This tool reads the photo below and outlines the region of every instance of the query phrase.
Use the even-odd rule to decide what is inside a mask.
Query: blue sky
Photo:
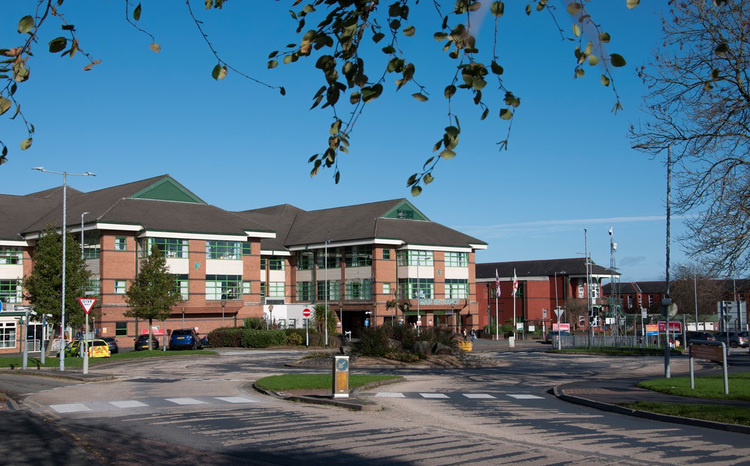
[[[480,122],[480,111],[471,103],[453,103],[463,125],[456,158],[439,163],[434,182],[414,199],[405,185],[410,174],[419,171],[448,122],[442,90],[451,77],[451,62],[432,37],[440,22],[430,1],[411,7],[417,37],[400,41],[417,66],[417,80],[428,88],[430,100],[423,104],[410,97],[417,88],[406,88],[368,104],[351,140],[350,155],[341,158],[342,181],[334,185],[331,170],[310,178],[308,158],[325,147],[331,112],[310,108],[313,94],[322,83],[313,59],[266,70],[267,54],[297,40],[287,1],[227,2],[223,10],[204,11],[202,0],[191,2],[214,46],[229,64],[264,82],[286,88],[287,96],[232,74],[219,83],[209,75],[216,62],[192,22],[182,0],[144,1],[140,25],[154,34],[163,51],[157,55],[149,50],[150,40],[125,23],[124,3],[119,0],[63,3],[67,20],[78,28],[81,47],[103,63],[86,73],[82,56],[72,60],[48,54],[46,44],[58,34],[57,25],[44,31],[31,65],[31,79],[20,86],[17,95],[36,130],[33,148],[22,153],[17,147],[26,134],[18,122],[3,118],[2,137],[11,150],[8,163],[0,167],[3,194],[26,194],[60,185],[61,177],[30,170],[36,166],[73,173],[94,172],[98,177],[68,177],[69,185],[85,192],[168,173],[206,201],[231,211],[288,203],[309,210],[406,197],[431,219],[474,236],[490,244],[476,259],[485,262],[583,257],[585,228],[590,255],[597,264],[610,266],[610,225],[618,245],[616,261],[623,280],[661,280],[665,265],[665,169],[662,162],[630,149],[626,129],[642,116],[639,110],[644,87],[634,70],[648,62],[649,51],[659,45],[660,30],[654,6],[647,3],[628,11],[625,0],[591,1],[590,13],[612,35],[611,51],[623,55],[629,63],[615,72],[615,83],[625,110],[613,114],[614,94],[599,83],[599,69],[588,68],[586,78],[573,80],[573,45],[563,40],[547,14],[524,15],[523,8],[506,1],[506,16],[501,23],[500,52],[506,86],[523,99],[513,126],[509,151],[498,152],[496,143],[503,138],[507,127],[497,117],[500,107],[490,100],[490,117]],[[0,47],[19,46],[22,38],[15,32],[19,18],[34,11],[35,0],[4,3],[0,20]],[[672,263],[688,262],[675,237],[685,231],[679,219],[672,218]],[[489,53],[493,23],[488,19],[481,24],[478,44]],[[568,37],[572,22],[562,7],[556,15]],[[367,74],[380,75],[380,65],[374,56]]]

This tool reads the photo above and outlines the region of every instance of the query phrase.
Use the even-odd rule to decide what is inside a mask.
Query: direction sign
[[[97,300],[96,298],[78,298],[78,299],[86,314],[87,315],[88,315],[94,304]]]
[[[310,309],[309,308],[305,308],[303,311],[303,316],[305,317],[309,317],[311,313]]]

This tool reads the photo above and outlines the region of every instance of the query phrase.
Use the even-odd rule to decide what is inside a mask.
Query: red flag
[[[518,281],[515,268],[514,267],[513,284],[512,288],[513,292],[514,297],[518,289],[519,284]]]

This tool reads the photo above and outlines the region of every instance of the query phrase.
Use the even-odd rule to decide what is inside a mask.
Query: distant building
[[[563,322],[571,324],[571,329],[589,328],[585,312],[589,295],[593,306],[601,307],[604,303],[602,299],[601,282],[612,278],[613,274],[610,270],[592,263],[589,272],[590,288],[586,286],[587,280],[586,262],[584,258],[559,259],[484,263],[477,264],[477,299],[480,309],[479,322],[481,327],[494,323],[497,311],[499,325],[513,324],[513,305],[512,284],[514,272],[518,280],[518,290],[516,298],[516,322],[523,325],[524,331],[528,331],[533,326],[535,330],[550,330],[553,323]],[[500,296],[496,301],[496,270],[500,283]],[[577,303],[577,309],[570,309],[570,303]],[[554,309],[561,311],[559,320]]]

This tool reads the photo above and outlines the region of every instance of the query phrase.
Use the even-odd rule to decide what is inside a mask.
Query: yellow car
[[[109,347],[106,341],[99,339],[89,340],[86,342],[88,347],[88,356],[91,358],[106,358],[112,356]],[[75,340],[66,347],[65,352],[66,356],[72,356],[76,357],[81,356],[81,351],[80,347],[83,342],[82,340]]]

